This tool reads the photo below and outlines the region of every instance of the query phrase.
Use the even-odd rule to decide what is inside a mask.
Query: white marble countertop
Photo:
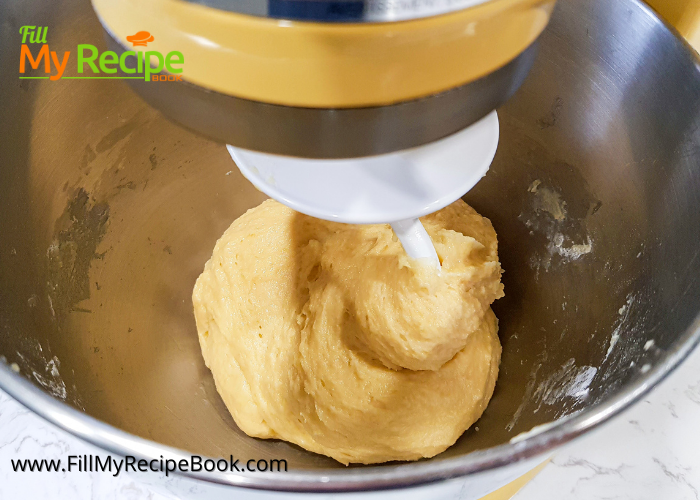
[[[559,452],[540,474],[516,496],[515,500],[579,499],[616,500],[700,500],[700,349],[696,349],[689,359],[645,399],[598,430],[578,440]],[[63,473],[13,472],[9,460],[19,458],[60,458],[68,455],[99,454],[98,449],[73,437],[37,416],[0,391],[0,499],[23,498],[29,499],[174,500],[176,496],[156,491],[136,477],[122,473],[116,478],[106,473]],[[246,500],[250,495],[242,489],[235,499]],[[406,494],[406,500],[418,500],[418,495]]]

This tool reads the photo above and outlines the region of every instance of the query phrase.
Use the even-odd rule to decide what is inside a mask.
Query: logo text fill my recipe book
[[[20,28],[21,46],[19,67],[20,79],[106,79],[110,78],[125,79],[143,79],[147,81],[181,81],[182,66],[184,62],[184,57],[181,51],[171,51],[164,55],[161,51],[147,50],[148,43],[156,38],[147,31],[140,31],[126,38],[133,46],[135,50],[127,50],[120,54],[109,50],[100,52],[96,46],[89,44],[78,44],[75,51],[66,51],[61,54],[51,50],[47,40],[48,27],[24,25]],[[76,64],[76,71],[79,76],[63,76],[67,66]],[[44,70],[45,76],[24,76],[29,67],[35,70]],[[152,74],[166,70],[168,75]],[[139,50],[135,47],[146,47],[146,50]],[[116,75],[119,71],[126,76]]]

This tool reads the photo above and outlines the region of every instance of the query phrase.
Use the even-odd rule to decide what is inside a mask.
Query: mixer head
[[[175,50],[184,54],[182,81],[161,84],[135,79],[127,81],[149,103],[175,121],[210,138],[240,148],[273,154],[309,158],[352,158],[379,155],[412,148],[439,140],[474,124],[505,102],[520,86],[534,61],[536,40],[548,22],[555,0],[434,0],[423,2],[388,2],[381,0],[154,0],[93,0],[93,5],[115,51],[140,50],[126,38],[146,29],[154,38],[147,46],[164,54]]]

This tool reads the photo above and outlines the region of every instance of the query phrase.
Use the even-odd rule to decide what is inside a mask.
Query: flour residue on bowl
[[[65,401],[68,399],[68,390],[59,370],[61,364],[59,358],[55,355],[49,358],[46,355],[40,343],[37,341],[35,346],[27,351],[23,354],[18,351],[16,353],[21,363],[18,367],[18,372],[27,374],[32,378],[45,390],[53,396]],[[78,406],[81,406],[76,398],[73,402]]]
[[[585,255],[592,252],[592,243],[589,236],[585,244],[574,244],[568,247],[564,247],[565,236],[560,233],[556,233],[553,238],[549,243],[547,247],[550,254],[557,254],[569,260],[576,260]]]
[[[552,216],[554,220],[561,221],[565,220],[567,215],[566,201],[562,200],[560,193],[547,187],[543,186],[541,180],[537,179],[530,184],[527,191],[534,194],[533,201],[533,207],[536,212],[542,212],[547,213]]]
[[[67,391],[65,383],[61,377],[58,369],[61,363],[55,355],[45,365],[44,373],[42,373],[33,368],[29,368],[29,372],[36,382],[48,392],[52,395],[66,401],[67,395]],[[17,352],[18,356],[29,365],[29,361],[21,353]]]
[[[640,291],[626,295],[625,303],[617,310],[618,316],[614,323],[604,361],[611,357],[616,361],[626,362],[632,357],[637,355],[640,351],[647,352],[656,347],[655,339],[639,339],[638,330],[648,328],[649,310],[643,306],[645,300]],[[620,346],[623,339],[627,339],[622,349]]]
[[[534,406],[533,413],[540,411],[543,406],[556,406],[560,408],[560,416],[575,411],[581,403],[585,401],[589,393],[589,388],[597,372],[597,368],[590,366],[577,366],[574,358],[570,358],[555,372],[546,379],[537,384],[537,375],[543,363],[538,363],[531,372],[524,396],[513,417],[506,427],[508,431],[512,430],[525,408],[529,405]]]
[[[541,269],[549,271],[553,262],[553,257],[557,255],[557,262],[564,264],[578,260],[593,252],[593,240],[585,231],[585,221],[569,218],[569,208],[566,201],[556,189],[544,185],[540,179],[536,179],[528,186],[527,191],[531,194],[528,208],[519,215],[519,219],[530,231],[531,236],[538,234],[545,236],[547,241],[543,252],[531,256],[529,263],[531,268],[536,271],[535,279],[537,280]]]
[[[61,377],[58,369],[61,363],[55,355],[46,365],[46,370],[45,374],[41,374],[33,370],[32,375],[41,386],[54,396],[64,400],[67,398],[67,392],[65,383]]]
[[[571,358],[557,371],[544,381],[539,384],[533,395],[532,399],[538,402],[538,407],[534,410],[535,414],[540,409],[543,404],[548,405],[559,404],[563,398],[573,398],[581,400],[585,399],[588,394],[590,385],[594,377],[597,372],[597,368],[590,366],[585,366],[577,367],[575,363],[575,359]]]
[[[635,300],[634,294],[628,294],[625,304],[618,309],[619,316],[614,325],[610,339],[609,346],[605,355],[604,359],[606,361],[615,348],[619,341],[622,330],[629,326],[630,312]]]

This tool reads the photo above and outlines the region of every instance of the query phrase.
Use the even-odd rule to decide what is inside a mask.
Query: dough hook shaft
[[[418,218],[408,219],[391,223],[391,227],[401,242],[406,253],[411,257],[415,259],[430,259],[433,265],[439,270],[441,267],[439,259],[431,239],[424,227]]]

